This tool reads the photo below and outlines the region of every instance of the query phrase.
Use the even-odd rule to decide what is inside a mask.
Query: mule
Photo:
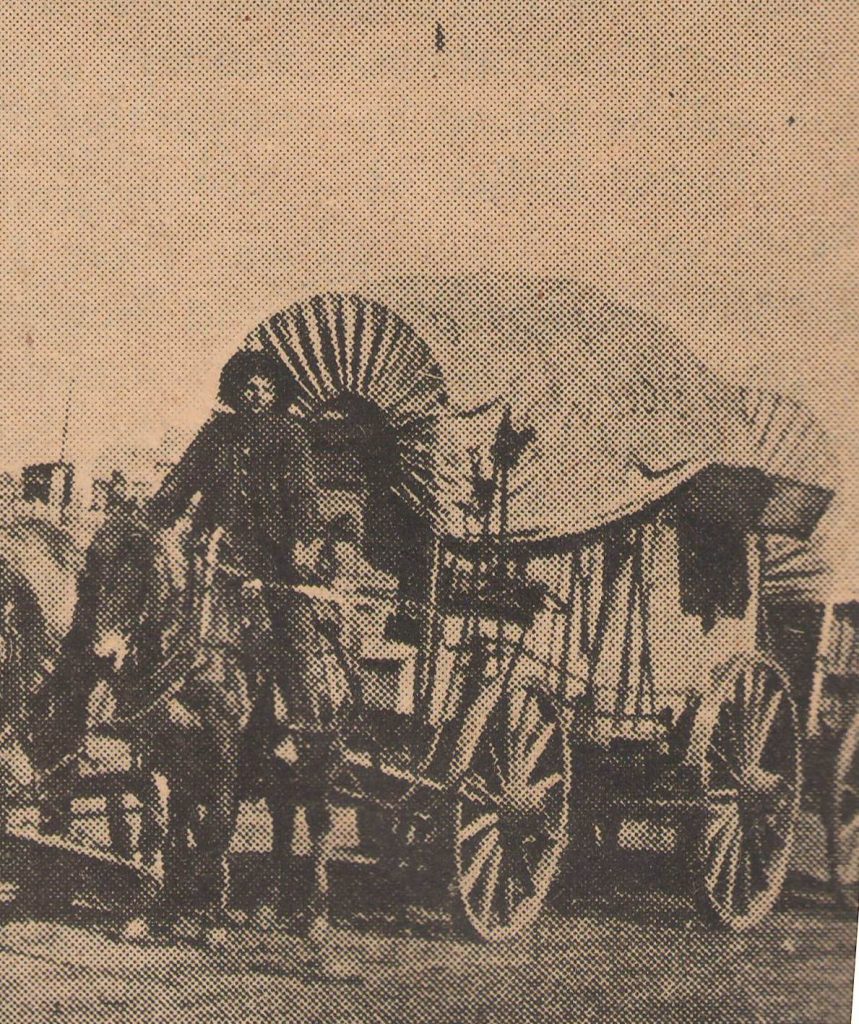
[[[278,900],[294,887],[289,871],[298,805],[304,806],[311,838],[314,885],[309,911],[316,926],[327,919],[327,837],[331,827],[327,801],[327,737],[289,734],[278,721],[277,688],[272,681],[290,655],[279,642],[261,586],[230,567],[234,560],[230,539],[218,528],[195,541],[189,553],[189,520],[179,530],[152,535],[150,546],[129,545],[126,565],[121,558],[114,566],[114,585],[105,591],[96,613],[96,650],[99,657],[113,659],[123,727],[133,741],[145,771],[162,776],[167,797],[160,814],[145,811],[140,842],[149,854],[161,844],[164,878],[160,905],[152,916],[171,918],[193,915],[211,923],[226,918],[230,892],[227,853],[236,826],[240,797],[263,795],[271,817]],[[310,631],[315,627],[307,608],[288,601],[274,619],[289,616],[290,627]]]
[[[228,896],[227,854],[238,812],[238,771],[242,733],[250,719],[252,681],[243,661],[241,595],[220,602],[209,583],[220,537],[213,533],[199,549],[186,551],[190,524],[186,519],[173,531],[147,534],[145,541],[127,545],[111,564],[112,585],[102,589],[95,613],[94,649],[97,656],[114,664],[111,682],[119,706],[114,726],[132,743],[142,774],[163,779],[162,807],[145,800],[139,845],[144,858],[152,858],[161,847],[164,881],[159,916],[193,915],[215,920],[224,910]]]

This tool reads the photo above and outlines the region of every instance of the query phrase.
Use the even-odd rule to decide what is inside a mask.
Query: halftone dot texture
[[[847,1022],[856,917],[835,908],[822,812],[843,825],[835,860],[849,861],[855,751],[833,739],[850,735],[851,694],[859,693],[856,607],[859,453],[853,396],[857,379],[857,5],[818,3],[155,3],[8,3],[0,16],[2,76],[0,395],[6,418],[0,441],[0,629],[3,688],[1,764],[10,839],[0,845],[6,918],[0,924],[1,1021],[412,1021]],[[510,742],[523,755],[508,771],[488,725],[475,726],[475,762],[504,797],[484,815],[453,817],[454,796],[420,806],[414,828],[434,833],[436,854],[407,871],[385,873],[353,856],[330,867],[333,930],[307,939],[260,908],[274,901],[270,817],[260,799],[243,801],[233,839],[233,906],[249,916],[210,933],[207,949],[179,938],[142,945],[120,935],[140,907],[133,872],[94,850],[132,855],[141,844],[139,802],[155,807],[120,738],[90,735],[72,774],[78,797],[50,843],[35,841],[32,766],[74,729],[44,698],[46,678],[66,680],[69,629],[93,640],[75,584],[99,575],[89,543],[100,526],[152,492],[212,411],[220,366],[242,344],[277,354],[301,383],[300,415],[331,424],[325,514],[340,530],[328,555],[339,585],[385,593],[339,623],[375,700],[406,708],[429,651],[444,692],[431,705],[433,723],[465,720],[460,607],[431,638],[412,619],[432,595],[404,584],[390,502],[367,514],[359,459],[342,438],[387,436],[340,428],[355,396],[382,410],[402,463],[396,493],[453,538],[479,531],[498,425],[509,404],[513,430],[535,429],[511,473],[503,531],[539,539],[578,538],[561,553],[541,549],[524,569],[550,592],[510,676],[540,680],[573,702],[591,696],[605,728],[622,735],[621,767],[668,758],[651,714],[698,694],[704,708],[686,741],[693,776],[746,815],[706,831],[690,810],[660,823],[659,806],[681,792],[656,771],[631,789],[616,765],[558,751],[553,713],[529,698]],[[763,658],[715,682],[726,658],[761,642],[754,609],[721,615],[737,596],[720,585],[716,625],[705,631],[701,609],[683,611],[672,496],[716,463],[752,467],[789,481],[771,494],[770,522],[814,523],[821,490],[837,492],[810,539],[774,535],[762,546],[763,594],[777,603],[769,644],[796,692],[801,733],[816,720],[822,742],[793,735],[790,696]],[[552,788],[552,763],[565,774],[570,814],[540,803],[542,828],[562,821],[571,843],[535,923],[499,944],[469,938],[453,882],[469,880],[471,916],[493,918],[492,880],[537,876],[540,851],[515,845],[535,820],[534,787]],[[751,931],[713,928],[692,899],[700,835],[716,864],[709,918],[731,903],[727,878],[759,890],[782,872],[776,844],[786,810],[796,829],[783,897]],[[311,897],[307,823],[299,821],[285,894],[298,909]],[[407,712],[383,735],[401,773],[414,768],[401,741],[426,742]],[[112,713],[110,688],[73,677],[91,719]],[[592,810],[606,792],[651,803],[611,814]],[[338,809],[334,844],[355,847],[359,822]],[[739,564],[736,546],[719,541],[723,583]],[[342,695],[344,674],[326,640],[322,662]],[[801,754],[807,780],[798,813],[790,787]],[[54,463],[60,457],[76,467],[71,495]],[[369,794],[391,802],[395,788],[376,780]],[[595,662],[590,641],[602,632],[609,640]],[[741,514],[736,485],[731,500],[727,527]],[[440,742],[437,755],[452,764],[457,750]],[[757,553],[747,565],[755,602]],[[503,634],[509,657],[519,625]]]

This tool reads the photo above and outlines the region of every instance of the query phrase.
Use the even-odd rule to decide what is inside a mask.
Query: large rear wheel
[[[721,675],[712,698],[703,704],[695,730],[702,790],[703,815],[693,865],[697,895],[705,913],[717,923],[733,931],[743,931],[759,923],[779,899],[788,869],[799,810],[802,782],[800,733],[797,712],[785,673],[772,661],[761,655],[744,655],[734,660]]]
[[[460,918],[472,933],[484,941],[498,941],[513,937],[534,922],[547,896],[568,841],[571,758],[565,729],[552,700],[538,689],[522,686],[503,696],[488,717],[468,771],[459,788],[454,805],[455,883]]]

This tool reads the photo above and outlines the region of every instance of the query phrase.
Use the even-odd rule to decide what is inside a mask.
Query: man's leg
[[[187,913],[192,903],[194,874],[193,865],[193,851],[190,847],[189,835],[193,822],[195,807],[194,795],[190,792],[186,780],[172,776],[169,781],[167,825],[163,854],[164,880],[160,910],[162,916],[168,920],[175,920]]]
[[[330,908],[328,867],[331,853],[331,817],[326,788],[321,792],[311,794],[305,807],[308,829],[310,834],[313,875],[313,884],[308,916],[311,930],[318,922],[328,923]]]
[[[276,762],[271,765],[266,786],[266,801],[272,824],[272,839],[271,856],[275,883],[274,906],[275,912],[288,918],[296,916],[303,911],[303,896],[306,880],[302,878],[302,866],[293,850],[299,809],[296,799],[294,774]]]
[[[297,877],[301,867],[291,852],[298,803],[304,807],[311,843],[312,893],[309,907],[304,906],[312,919],[327,915],[327,871],[330,816],[327,806],[330,744],[331,704],[326,675],[320,652],[316,621],[312,605],[305,599],[292,597],[285,600],[274,600],[270,611],[277,663],[271,672],[274,737],[272,776],[277,790],[272,792],[270,803],[276,834],[276,863],[283,899],[295,905],[295,896],[306,890]]]
[[[289,729],[296,729],[303,734],[324,733],[330,726],[332,715],[332,703],[324,664],[322,660],[315,614],[310,601],[302,598],[291,597],[285,600],[277,599],[272,601],[271,613],[273,640],[274,663],[271,668],[273,710],[279,733],[284,733]]]
[[[208,771],[200,779],[198,797],[204,810],[196,834],[202,909],[205,916],[212,920],[225,918],[230,897],[230,876],[228,856],[237,821],[239,808],[238,789],[238,770],[239,748],[237,727],[232,720],[217,718],[210,723],[210,730]]]

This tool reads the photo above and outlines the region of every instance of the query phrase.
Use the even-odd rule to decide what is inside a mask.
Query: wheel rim
[[[850,725],[840,745],[835,765],[833,802],[833,877],[839,897],[846,906],[855,911],[859,905],[859,715]]]
[[[703,893],[719,920],[729,927],[739,931],[757,923],[772,908],[783,887],[792,848],[801,789],[801,773],[798,724],[795,706],[782,673],[772,664],[756,660],[736,668],[723,692],[706,749],[702,778],[707,815],[702,840]]]
[[[468,922],[479,936],[491,942],[514,935],[534,921],[553,881],[562,852],[567,844],[569,808],[570,754],[562,725],[547,699],[535,690],[520,689],[501,701],[480,740],[456,805],[455,828],[457,882],[461,903]]]

